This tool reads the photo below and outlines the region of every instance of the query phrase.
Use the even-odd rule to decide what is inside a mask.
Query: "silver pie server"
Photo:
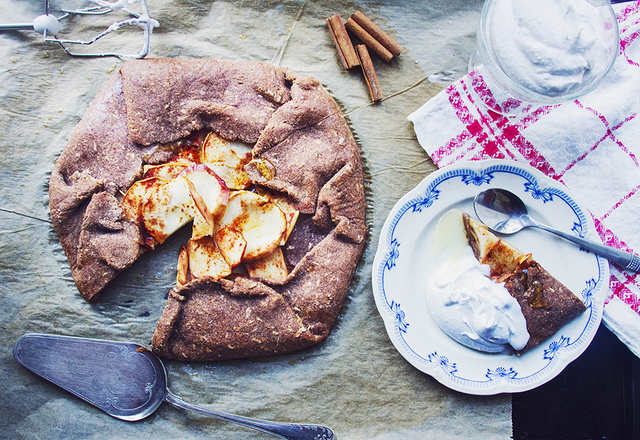
[[[505,234],[512,234],[528,227],[535,227],[554,234],[572,242],[591,252],[617,264],[627,270],[636,272],[640,272],[640,257],[632,253],[620,250],[565,233],[543,224],[531,218],[523,201],[516,195],[504,189],[489,189],[475,196],[473,206],[478,219],[494,232]]]
[[[193,411],[247,427],[289,440],[331,440],[336,438],[328,427],[318,425],[279,423],[252,419],[240,416],[227,414],[189,404],[168,390],[166,371],[162,362],[153,352],[138,344],[66,336],[35,334],[28,334],[20,337],[14,346],[13,354],[17,362],[28,369],[116,418],[128,421],[140,420],[152,414],[164,400],[174,407]]]

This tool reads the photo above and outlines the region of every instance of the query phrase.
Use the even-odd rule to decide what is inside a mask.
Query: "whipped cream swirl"
[[[438,268],[429,281],[426,291],[428,307],[435,322],[446,334],[458,342],[468,347],[485,352],[497,353],[509,351],[509,346],[516,350],[521,350],[527,344],[529,337],[524,316],[516,299],[512,297],[504,286],[490,278],[490,266],[479,264],[466,240],[460,211],[450,211],[442,217],[434,233],[436,244],[435,249],[445,238],[450,249],[449,258]]]
[[[494,18],[488,23],[489,41],[496,60],[503,72],[515,82],[532,91],[545,96],[556,97],[567,94],[588,85],[599,78],[609,67],[611,44],[610,29],[605,25],[604,7],[599,7],[587,0],[495,0],[492,14]]]

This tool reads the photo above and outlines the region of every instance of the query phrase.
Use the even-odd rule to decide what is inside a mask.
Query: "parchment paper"
[[[150,15],[161,23],[152,36],[149,57],[205,57],[272,62],[320,79],[343,107],[360,144],[367,175],[368,217],[371,229],[368,245],[335,328],[324,343],[299,353],[256,360],[199,364],[167,362],[170,389],[189,402],[251,417],[283,421],[321,423],[331,427],[340,439],[509,438],[511,434],[510,395],[476,397],[453,392],[411,366],[393,348],[374,303],[371,285],[371,268],[382,224],[396,201],[436,168],[419,145],[406,116],[436,94],[447,81],[463,76],[474,45],[481,0],[384,1],[253,1],[149,0]],[[73,129],[100,88],[123,62],[115,58],[75,59],[34,32],[24,31],[0,34],[0,364],[2,383],[0,394],[0,438],[98,438],[265,439],[271,436],[164,405],[144,421],[132,423],[116,420],[25,370],[13,360],[12,347],[19,336],[30,331],[130,341],[148,346],[168,291],[174,283],[178,248],[188,237],[189,231],[174,236],[156,252],[146,254],[91,303],[86,303],[75,289],[65,256],[49,222],[47,185],[51,168]],[[325,24],[325,18],[338,13],[345,19],[359,9],[404,45],[405,52],[387,64],[373,56],[385,101],[372,105],[360,70],[343,71]],[[44,11],[44,2],[4,0],[0,3],[0,22],[7,23],[31,22]],[[102,48],[136,54],[143,43],[138,29],[128,28],[114,39],[101,39]],[[64,38],[96,34],[112,18],[78,19],[63,21]]]

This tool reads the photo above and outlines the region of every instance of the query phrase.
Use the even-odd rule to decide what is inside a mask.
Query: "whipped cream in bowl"
[[[448,249],[448,257],[435,271],[427,284],[426,297],[431,316],[440,329],[450,337],[464,346],[487,353],[507,353],[525,348],[529,338],[525,318],[517,301],[509,293],[503,285],[489,278],[490,272],[489,266],[480,264],[473,254],[465,235],[461,211],[451,210],[444,214],[436,226],[433,236],[432,258],[437,257],[444,249]]]
[[[577,98],[595,89],[613,66],[619,49],[619,36],[617,20],[608,0],[487,0],[484,5],[479,26],[477,59],[471,61],[478,66],[482,64],[484,73],[508,95],[525,102],[539,104],[553,104]]]

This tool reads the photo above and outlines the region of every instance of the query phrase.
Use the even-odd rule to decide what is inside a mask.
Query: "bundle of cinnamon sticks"
[[[361,12],[357,11],[350,16],[344,24],[338,14],[327,19],[327,24],[343,65],[347,70],[357,66],[361,66],[373,103],[379,101],[383,98],[368,48],[370,49],[387,62],[402,52],[404,48],[394,40]],[[363,43],[354,46],[347,31],[347,29]]]

